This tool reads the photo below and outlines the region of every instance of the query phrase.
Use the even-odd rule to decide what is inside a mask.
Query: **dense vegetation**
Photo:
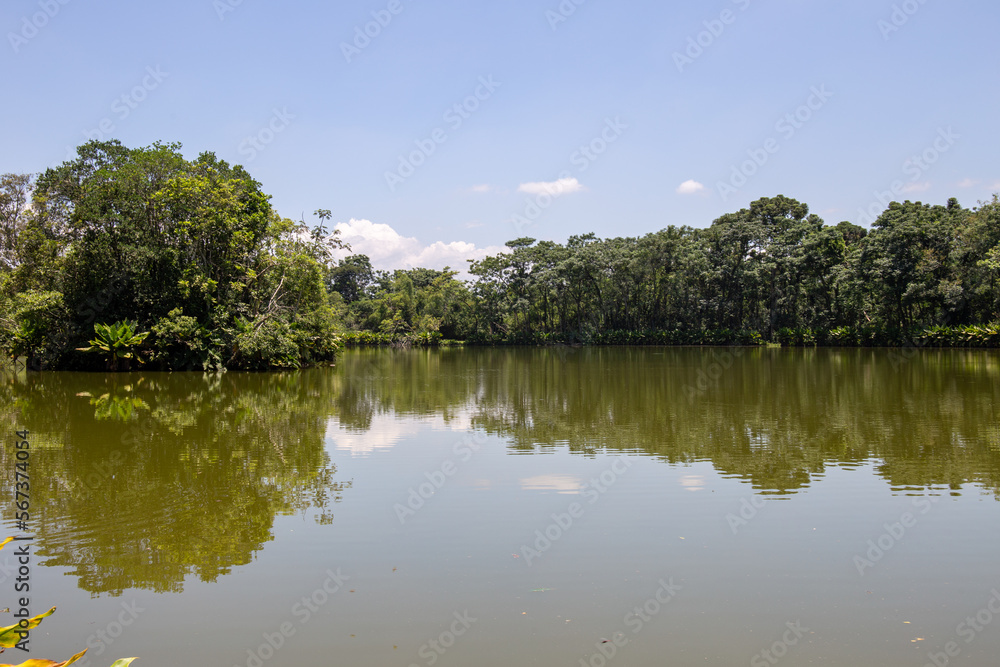
[[[506,243],[510,251],[470,264],[475,281],[462,285],[451,272],[421,270],[375,273],[365,256],[351,256],[337,264],[332,287],[346,302],[350,326],[383,334],[354,337],[359,342],[383,342],[392,334],[412,332],[491,343],[699,344],[886,345],[910,344],[1000,346],[1000,327],[983,325],[1000,320],[1000,199],[971,210],[964,209],[952,198],[945,207],[908,202],[891,204],[870,231],[845,221],[830,227],[796,200],[781,196],[754,201],[748,209],[722,216],[705,229],[672,226],[640,238],[597,239],[593,234],[571,237],[566,244],[523,238]]]
[[[944,206],[893,202],[869,230],[846,222],[827,226],[807,205],[783,196],[761,199],[702,228],[672,226],[639,238],[600,239],[591,234],[570,237],[566,244],[522,238],[507,242],[508,251],[470,264],[473,281],[459,281],[455,270],[376,271],[364,254],[333,260],[338,235],[279,217],[248,172],[205,153],[192,162],[183,159],[176,144],[129,149],[114,141],[88,143],[78,149],[78,157],[37,177],[5,175],[0,183],[0,348],[9,355],[28,357],[35,367],[127,369],[139,363],[170,369],[295,367],[331,360],[339,344],[438,343],[445,339],[485,343],[701,344],[872,345],[1000,346],[1000,198],[966,210],[953,198]],[[318,210],[321,224],[331,212]]]
[[[277,216],[259,185],[241,166],[231,166],[208,152],[189,162],[180,155],[178,145],[159,145],[131,150],[115,142],[91,142],[79,148],[77,158],[33,178],[7,175],[0,184],[0,220],[2,243],[0,275],[0,345],[9,355],[26,356],[34,367],[127,369],[133,361],[167,369],[249,368],[290,367],[332,359],[337,347],[339,325],[323,280],[337,238]]]

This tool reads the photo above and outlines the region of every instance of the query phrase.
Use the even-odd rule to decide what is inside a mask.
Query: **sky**
[[[723,0],[694,3],[611,0],[360,0],[327,4],[303,0],[175,0],[169,3],[68,0],[5,0],[0,10],[3,133],[0,173],[35,173],[65,161],[87,139],[116,139],[131,147],[177,141],[188,159],[206,151],[247,168],[283,216],[315,223],[315,210],[328,209],[343,238],[380,268],[465,268],[466,260],[500,252],[507,241],[525,236],[560,242],[591,231],[601,238],[644,235],[671,225],[701,227],[762,197],[782,194],[806,203],[830,225],[845,220],[868,226],[892,199],[942,204],[953,196],[969,208],[1000,191],[999,46],[995,36],[1000,7],[994,0]]]

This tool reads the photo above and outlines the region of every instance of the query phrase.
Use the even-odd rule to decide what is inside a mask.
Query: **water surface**
[[[981,351],[544,348],[539,349],[351,350],[332,368],[273,374],[23,374],[2,376],[8,425],[31,430],[32,612],[60,607],[31,637],[32,657],[64,658],[88,646],[92,666],[138,654],[138,665],[581,665],[922,665],[944,656],[952,665],[993,665],[1000,646],[1000,445],[1000,354]],[[10,546],[0,553],[0,589],[13,600],[15,559]],[[4,498],[13,499],[13,447],[3,449]],[[2,505],[7,534],[15,534],[13,500]]]

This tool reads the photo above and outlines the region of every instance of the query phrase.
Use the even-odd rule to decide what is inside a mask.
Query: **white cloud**
[[[928,182],[918,183],[910,183],[906,185],[902,188],[902,192],[907,193],[917,193],[926,191],[931,188],[931,184],[928,180]]]
[[[969,188],[978,185],[981,181],[975,179],[969,178],[965,178],[956,185],[961,188]]]
[[[373,416],[370,427],[363,431],[341,425],[336,418],[332,418],[327,425],[326,439],[338,450],[348,452],[354,457],[364,457],[379,451],[389,450],[395,447],[400,441],[417,433],[420,429],[416,424],[396,419],[392,414],[378,414]]]
[[[686,475],[681,478],[680,482],[682,487],[689,491],[695,492],[705,489],[705,475]]]
[[[705,186],[699,182],[692,180],[688,180],[679,185],[676,192],[683,195],[700,193],[705,190]]]
[[[474,193],[488,193],[492,191],[493,187],[487,184],[481,185],[476,185],[470,188],[470,191]]]
[[[999,191],[1000,191],[1000,181],[998,181],[991,185],[989,189],[994,192]]]
[[[559,474],[549,474],[528,478],[520,479],[522,489],[527,490],[550,491],[554,491],[560,494],[578,494],[582,488],[583,484],[582,480],[578,476]]]
[[[367,430],[343,424],[335,417],[327,421],[326,439],[336,450],[350,453],[352,457],[364,457],[380,451],[387,451],[416,436],[426,429],[462,433],[472,428],[471,416],[462,410],[447,420],[439,416],[424,420],[400,419],[392,413],[381,413],[373,415]]]
[[[340,231],[340,238],[351,246],[351,251],[340,251],[334,255],[339,259],[351,254],[363,254],[369,257],[374,267],[381,270],[410,269],[419,267],[440,270],[447,266],[459,272],[459,279],[469,279],[467,259],[479,260],[487,256],[510,251],[504,246],[493,246],[478,248],[475,244],[462,241],[446,243],[440,241],[427,245],[415,238],[402,236],[390,226],[369,221],[352,219],[349,223],[338,223],[335,228]]]
[[[519,186],[518,191],[533,195],[546,194],[557,196],[578,192],[584,189],[583,185],[575,178],[563,178],[556,181],[550,182],[536,182],[524,183]]]

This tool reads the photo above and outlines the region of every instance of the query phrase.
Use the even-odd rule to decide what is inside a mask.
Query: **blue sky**
[[[724,0],[683,4],[633,0],[508,0],[504,2],[371,0],[342,3],[248,0],[176,0],[170,3],[67,0],[5,0],[0,13],[4,132],[0,172],[39,172],[89,137],[117,139],[130,146],[178,141],[189,158],[205,150],[247,167],[287,218],[327,207],[352,244],[384,268],[459,266],[520,236],[563,241],[572,234],[641,235],[671,224],[701,226],[760,197],[782,194],[800,199],[830,224],[845,220],[866,224],[864,209],[880,210],[889,199],[943,203],[953,195],[968,207],[1000,190],[996,27],[1000,6],[988,0]]]

